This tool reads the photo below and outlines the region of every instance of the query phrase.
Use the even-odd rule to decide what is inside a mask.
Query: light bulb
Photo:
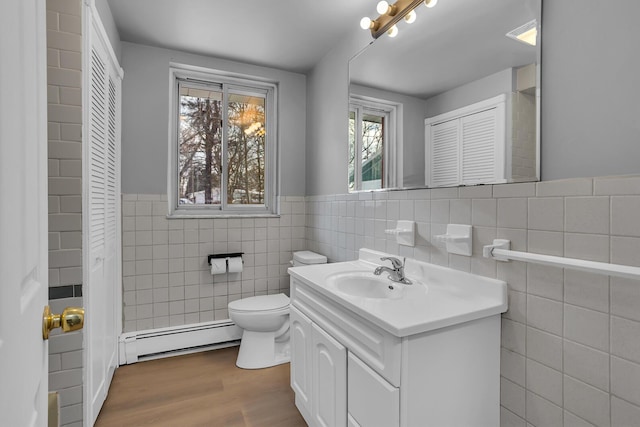
[[[392,37],[396,37],[399,31],[396,25],[393,25],[387,32],[388,36],[394,38]]]
[[[429,8],[433,8],[437,4],[438,0],[424,0],[425,6]]]
[[[376,9],[379,14],[385,14],[388,12],[389,8],[389,4],[387,1],[383,0],[377,4],[377,8]]]
[[[417,17],[417,16],[416,12],[413,10],[412,10],[404,17],[405,21],[409,24],[414,23]]]
[[[360,27],[365,30],[366,30],[371,28],[372,20],[368,17],[363,17],[360,22]]]

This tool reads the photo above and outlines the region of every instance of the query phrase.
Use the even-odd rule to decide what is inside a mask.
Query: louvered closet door
[[[461,144],[461,180],[463,185],[471,185],[481,183],[489,183],[497,181],[498,178],[496,168],[496,145],[497,141],[496,116],[496,108],[484,111],[460,118]]]
[[[453,120],[430,126],[430,136],[431,140],[430,151],[430,160],[429,164],[430,178],[429,186],[439,186],[456,185],[459,181],[459,141],[458,120]]]
[[[118,347],[117,312],[116,307],[118,299],[117,295],[121,290],[120,270],[121,248],[119,221],[120,205],[120,121],[119,116],[120,106],[120,80],[112,69],[108,76],[108,133],[106,150],[105,189],[105,240],[104,273],[103,277],[105,288],[104,312],[105,330],[104,340],[105,344],[104,351],[105,362],[104,371],[105,378],[104,395],[105,399],[112,377],[118,364]]]
[[[84,295],[87,314],[85,345],[87,356],[85,391],[86,421],[92,425],[96,418],[106,397],[113,373],[117,365],[116,293],[120,291],[119,270],[119,227],[118,214],[120,210],[119,168],[120,160],[120,80],[116,67],[111,60],[106,47],[92,21],[90,37],[88,96],[89,107],[87,121],[88,136],[87,140],[86,173],[88,194],[86,224],[88,255],[85,265],[89,273],[84,286]]]

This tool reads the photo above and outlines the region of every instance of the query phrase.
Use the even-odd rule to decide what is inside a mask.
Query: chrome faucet
[[[381,275],[385,271],[390,273],[388,277],[390,280],[404,284],[411,284],[411,281],[405,277],[404,272],[404,261],[406,260],[400,261],[399,259],[392,257],[383,257],[379,259],[382,261],[390,260],[392,264],[393,268],[382,266],[377,267],[374,272],[375,275]]]

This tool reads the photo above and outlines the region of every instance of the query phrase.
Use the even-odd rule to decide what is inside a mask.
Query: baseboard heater
[[[171,327],[125,333],[119,337],[119,365],[130,364],[142,361],[212,349],[221,348],[237,345],[242,335],[242,329],[237,326],[230,320],[223,320]]]

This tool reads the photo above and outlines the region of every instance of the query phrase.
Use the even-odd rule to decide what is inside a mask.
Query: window
[[[176,216],[235,214],[274,214],[275,148],[275,85],[261,81],[203,72],[172,68],[172,122],[170,139],[171,149],[169,191],[171,215]]]
[[[369,190],[393,187],[399,185],[396,175],[396,153],[399,139],[396,135],[397,105],[385,101],[369,98],[352,96],[350,100],[349,119],[349,146],[348,185],[349,191]]]

